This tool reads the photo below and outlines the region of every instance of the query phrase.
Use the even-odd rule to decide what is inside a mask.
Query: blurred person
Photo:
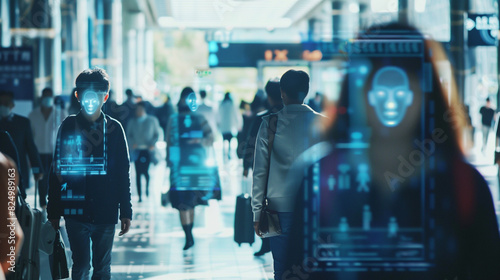
[[[127,97],[127,99],[120,106],[120,111],[121,113],[118,120],[124,128],[127,128],[128,121],[132,118],[134,117],[135,111],[136,101],[137,103],[136,97],[133,92],[132,89],[126,89],[125,93]]]
[[[54,96],[52,88],[46,88],[42,90],[40,106],[36,108],[29,114],[29,118],[34,139],[34,142],[38,150],[44,171],[48,172],[52,163],[52,159],[54,151],[57,133],[59,126],[67,115],[65,111],[54,105]],[[38,183],[39,199],[40,205],[45,215],[47,201],[46,199],[48,188],[48,176],[46,176]]]
[[[166,99],[162,106],[157,108],[155,114],[159,122],[159,124],[163,131],[163,140],[166,141],[166,136],[167,128],[169,121],[170,117],[175,113],[175,109],[172,103],[171,99],[169,95],[166,95]]]
[[[286,184],[282,181],[295,160],[300,154],[311,146],[320,141],[318,134],[311,130],[322,116],[303,103],[308,93],[310,80],[308,74],[303,71],[289,70],[280,78],[280,90],[284,108],[277,113],[263,118],[257,135],[255,151],[255,160],[253,169],[252,208],[254,216],[254,228],[257,235],[262,237],[258,227],[264,200],[268,201],[270,209],[278,213],[281,230],[281,235],[269,238],[274,262],[274,275],[276,280],[281,279],[285,268],[286,250],[290,228],[293,222],[293,210],[300,181]],[[270,155],[268,149],[269,134],[268,130],[274,131],[274,142]],[[277,116],[276,122],[270,123],[272,116]],[[266,186],[268,189],[266,198],[264,193]]]
[[[192,232],[194,220],[194,208],[198,205],[208,205],[208,199],[221,199],[220,184],[216,167],[215,158],[213,152],[213,134],[210,126],[206,120],[202,115],[195,112],[197,108],[196,95],[191,87],[187,87],[182,90],[177,107],[178,113],[174,114],[170,119],[167,131],[167,162],[170,169],[170,189],[169,194],[172,207],[179,211],[180,219],[185,235],[186,241],[183,250],[187,250],[194,245],[194,238]],[[203,179],[203,186],[198,178]],[[215,171],[208,175],[209,171]]]
[[[0,273],[0,279],[5,279],[5,275],[9,279],[14,279],[14,271],[20,267],[15,265],[21,250],[23,242],[23,233],[19,222],[14,211],[10,211],[8,207],[12,205],[12,200],[17,201],[17,186],[19,182],[19,174],[15,163],[7,156],[0,152],[0,208],[0,264],[1,268]]]
[[[63,97],[64,96],[57,95],[59,96],[54,97],[54,106],[59,109],[62,110],[66,110],[66,106],[65,101]]]
[[[218,109],[218,126],[223,138],[223,157],[230,159],[231,155],[231,141],[235,134],[241,129],[242,125],[242,117],[234,103],[230,93],[226,92],[225,96]],[[225,152],[224,145],[227,140],[228,144],[227,153]]]
[[[217,115],[216,108],[209,103],[206,99],[208,93],[204,90],[200,90],[199,95],[200,93],[201,103],[196,111],[200,114],[203,115],[208,122],[211,127],[212,131],[216,131],[217,127]]]
[[[264,88],[267,95],[267,103],[270,109],[262,111],[259,110],[266,106],[255,106],[259,112],[254,116],[247,134],[246,142],[244,150],[243,165],[243,176],[248,178],[249,171],[253,166],[254,161],[255,145],[258,131],[262,122],[262,118],[278,112],[283,108],[283,103],[281,97],[279,79],[269,80]],[[261,256],[271,251],[270,243],[268,238],[263,238],[260,250],[254,253],[254,256]]]
[[[486,149],[489,133],[493,124],[494,114],[495,116],[495,111],[491,106],[491,102],[489,96],[486,100],[486,104],[480,108],[480,109],[482,128],[481,127],[483,138],[483,142],[482,151],[484,152]]]
[[[142,187],[141,180],[143,174],[146,180],[146,184],[145,193],[148,198],[149,194],[149,183],[150,179],[149,172],[149,166],[151,162],[151,155],[155,150],[155,145],[159,138],[159,133],[160,129],[158,120],[153,116],[146,114],[145,102],[138,102],[136,106],[135,118],[131,119],[128,124],[126,131],[131,158],[131,161],[134,161],[136,172],[136,185],[139,198],[139,202],[142,202]]]
[[[43,169],[39,154],[33,138],[30,120],[28,118],[12,113],[12,110],[15,105],[14,102],[14,92],[0,90],[0,130],[8,131],[16,146],[20,162],[20,173],[22,177],[22,185],[20,185],[20,195],[24,198],[26,198],[26,190],[30,187],[28,158],[36,181],[40,180],[44,177]]]
[[[68,114],[71,115],[75,115],[80,112],[81,108],[80,104],[76,96],[76,88],[74,88],[70,96],[70,105],[68,109]]]
[[[59,229],[60,220],[63,215],[72,253],[73,264],[71,274],[73,280],[89,279],[92,258],[93,275],[91,279],[111,279],[111,253],[115,232],[115,227],[119,219],[121,223],[120,237],[129,232],[132,216],[128,149],[125,134],[122,127],[118,121],[106,115],[101,111],[103,103],[107,101],[110,84],[109,77],[103,69],[97,68],[83,70],[76,79],[76,95],[82,107],[78,114],[67,117],[60,126],[57,137],[56,148],[49,180],[48,218],[54,228]],[[77,163],[84,162],[90,168],[70,165],[70,171],[62,163],[67,161],[71,163],[74,159]],[[92,165],[94,161],[98,161],[102,159],[102,165]],[[95,170],[99,167],[104,169]]]
[[[368,279],[499,279],[500,240],[492,197],[487,184],[479,172],[465,160],[460,140],[466,120],[453,82],[450,96],[439,79],[439,64],[447,61],[446,55],[440,44],[426,39],[412,27],[394,23],[371,28],[359,37],[369,51],[369,40],[377,43],[392,40],[388,45],[403,45],[410,40],[423,42],[418,48],[431,66],[430,88],[423,88],[422,78],[423,60],[420,56],[402,59],[400,55],[388,56],[369,56],[350,62],[353,70],[362,65],[371,65],[366,71],[348,71],[342,85],[339,102],[325,110],[332,121],[326,132],[328,140],[306,151],[290,171],[286,181],[297,181],[295,173],[306,174],[299,192],[292,230],[287,252],[288,260],[284,277],[315,280],[330,279],[347,280]],[[349,181],[341,179],[343,173],[353,175]],[[359,188],[363,183],[368,191]],[[318,245],[318,251],[309,251]],[[331,251],[333,258],[326,255]],[[357,256],[353,263],[351,256]],[[335,248],[324,252],[325,248]],[[308,264],[315,265],[311,270]]]
[[[120,110],[119,106],[115,100],[114,101],[115,96],[114,95],[114,91],[111,89],[110,89],[108,94],[109,96],[108,100],[104,103],[102,111],[107,115],[113,118],[118,120],[120,117]]]
[[[251,110],[251,105],[247,102],[243,100],[242,100],[239,107],[241,112],[242,120],[242,127],[240,131],[238,133],[236,139],[237,137],[237,148],[236,152],[238,159],[242,159],[244,155],[244,147],[246,142],[246,138],[247,134],[255,113]],[[257,97],[257,95],[256,95],[253,102],[252,103],[256,102]],[[262,102],[258,101],[257,102],[261,103]]]

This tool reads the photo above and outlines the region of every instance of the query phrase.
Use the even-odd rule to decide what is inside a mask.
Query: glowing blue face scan
[[[95,113],[96,111],[100,109],[100,105],[102,104],[103,100],[103,96],[106,93],[90,91],[89,89],[89,91],[85,91],[82,96],[80,101],[82,108],[83,109],[84,109],[87,114],[91,115]]]
[[[373,85],[371,91],[369,91],[368,96],[369,104],[374,107],[377,115],[382,124],[388,127],[395,127],[401,122],[405,115],[407,107],[411,105],[413,101],[413,93],[409,88],[409,82],[407,74],[402,69],[392,66],[386,66],[377,71],[373,79]]]
[[[192,112],[193,110],[193,112],[197,110],[199,106],[198,105],[196,94],[193,91],[186,99],[186,103],[188,107],[189,107]]]

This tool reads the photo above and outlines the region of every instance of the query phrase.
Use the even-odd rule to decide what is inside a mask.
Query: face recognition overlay
[[[430,183],[433,179],[429,171],[429,162],[433,162],[433,156],[426,157],[424,163],[414,167],[410,175],[403,180],[398,180],[402,174],[383,173],[384,158],[377,156],[382,152],[374,150],[373,138],[375,134],[381,139],[395,139],[412,126],[411,132],[418,131],[410,141],[422,141],[432,130],[432,125],[424,118],[431,113],[427,111],[427,93],[430,89],[427,77],[432,77],[431,68],[425,59],[424,42],[409,35],[407,39],[357,40],[350,44],[350,61],[347,70],[348,95],[345,107],[337,110],[346,112],[348,122],[346,135],[334,144],[332,152],[312,166],[306,180],[303,196],[305,224],[304,258],[310,271],[352,272],[357,271],[425,271],[432,267],[434,255],[434,238],[432,212],[433,187]],[[391,147],[384,148],[391,153]]]
[[[200,117],[195,114],[179,114],[173,116],[170,129],[169,154],[169,160],[171,164],[171,189],[179,191],[205,191],[210,192],[220,190],[220,185],[217,167],[213,153],[208,149],[204,147],[201,143],[205,137]]]

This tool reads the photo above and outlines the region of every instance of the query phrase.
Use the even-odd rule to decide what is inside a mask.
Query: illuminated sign
[[[468,31],[468,46],[494,46],[497,44],[498,38],[499,23],[498,16],[494,14],[469,14],[466,23],[466,27]]]
[[[21,47],[23,48],[0,48],[0,88],[14,92],[16,100],[33,100],[34,90],[33,59],[32,48]]]

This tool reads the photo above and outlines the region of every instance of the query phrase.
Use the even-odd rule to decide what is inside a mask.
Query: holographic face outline
[[[88,114],[91,115],[93,114],[102,107],[103,101],[105,94],[104,92],[97,92],[89,90],[84,92],[80,101],[81,106],[84,111]]]
[[[189,94],[185,101],[187,106],[189,107],[192,112],[193,110],[193,112],[197,110],[199,106],[197,101],[197,97],[195,93],[193,92]]]
[[[401,122],[405,115],[407,108],[413,103],[413,93],[409,87],[409,80],[405,71],[397,67],[391,66],[387,66],[378,70],[373,78],[372,89],[369,91],[368,96],[369,103],[374,109],[381,123],[388,127],[395,127]]]

